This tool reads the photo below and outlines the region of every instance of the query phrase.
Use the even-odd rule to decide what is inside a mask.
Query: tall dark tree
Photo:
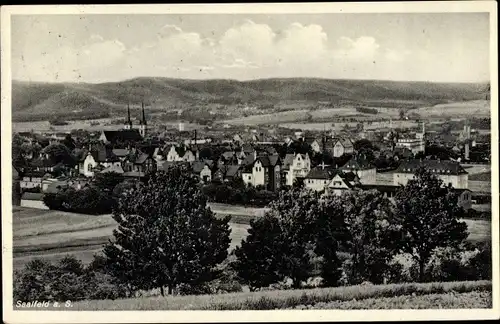
[[[56,144],[51,144],[44,148],[42,152],[45,154],[56,163],[62,163],[68,165],[74,165],[75,161],[67,147],[65,145],[54,143]]]
[[[181,167],[173,167],[166,171],[158,172],[152,175],[146,185],[139,186],[123,193],[112,216],[118,222],[118,229],[114,231],[114,239],[107,244],[104,250],[109,273],[129,284],[131,290],[142,289],[160,288],[163,295],[165,286],[170,294],[179,284],[198,285],[213,279],[215,266],[225,260],[230,241],[229,217],[218,220],[208,206],[206,198],[199,189],[197,180]]]
[[[391,202],[378,191],[374,190],[368,191],[358,191],[346,193],[342,196],[344,220],[347,232],[346,239],[344,242],[344,250],[350,254],[350,271],[348,277],[351,284],[357,284],[367,281],[378,284],[382,283],[385,271],[388,270],[388,263],[396,251],[397,241],[397,228],[394,226],[392,206]]]
[[[73,139],[71,134],[67,134],[62,142],[62,144],[66,146],[70,152],[76,147],[75,145],[75,141]]]
[[[410,253],[419,266],[419,280],[423,282],[425,266],[435,249],[439,247],[457,247],[468,237],[467,225],[459,220],[463,214],[463,210],[458,204],[458,197],[451,187],[443,185],[443,181],[426,170],[422,168],[416,171],[415,177],[399,190],[396,196],[396,221],[401,230],[400,243],[400,248],[402,252]]]
[[[281,252],[283,242],[281,238],[284,234],[276,218],[267,214],[263,217],[251,221],[248,231],[248,235],[235,250],[235,254],[237,258],[233,265],[240,279],[249,286],[252,291],[258,288],[266,287],[283,279],[284,275],[281,269]]]

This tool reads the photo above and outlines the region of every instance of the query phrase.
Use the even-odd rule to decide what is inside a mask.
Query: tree
[[[403,109],[399,109],[399,117],[401,120],[404,119],[405,115],[405,110]]]
[[[457,247],[468,237],[467,226],[464,222],[458,222],[464,210],[457,204],[458,196],[450,186],[443,186],[443,181],[421,167],[415,174],[415,179],[411,180],[396,193],[396,200],[395,221],[400,229],[400,248],[402,252],[410,253],[419,266],[419,282],[424,280],[425,265],[429,260],[434,250],[439,247]]]
[[[320,201],[322,212],[318,214],[316,224],[316,246],[315,253],[322,258],[321,265],[321,269],[322,285],[328,287],[337,286],[342,274],[341,267],[341,262],[338,257],[337,253],[340,247],[341,243],[347,239],[347,235],[346,226],[344,220],[344,208],[342,200],[339,196],[330,196]]]
[[[355,141],[353,145],[354,149],[355,150],[357,151],[363,148],[368,148],[366,149],[374,150],[374,146],[373,146],[372,142],[367,139],[362,139]]]
[[[283,232],[277,219],[266,213],[263,217],[255,220],[251,220],[248,235],[235,250],[235,254],[237,258],[233,265],[238,274],[238,277],[254,291],[258,288],[266,287],[272,284],[284,279],[284,273],[280,271],[281,263],[281,254],[278,252],[282,250],[282,240]]]
[[[94,186],[98,189],[101,190],[106,193],[110,194],[118,184],[122,183],[124,179],[123,175],[120,174],[116,172],[107,172],[105,173],[96,173],[94,178],[93,181]]]
[[[68,149],[65,145],[55,143],[57,144],[51,144],[46,147],[43,149],[43,153],[48,155],[56,164],[61,163],[69,165],[74,165],[74,161],[75,162]]]
[[[62,142],[63,146],[64,144],[70,152],[76,147],[73,139],[71,134],[67,134]]]
[[[214,267],[226,258],[230,240],[229,216],[218,220],[207,205],[207,200],[198,187],[198,181],[183,167],[173,167],[166,171],[153,173],[147,183],[124,193],[119,199],[117,208],[113,211],[113,218],[118,222],[118,229],[113,232],[114,239],[105,246],[104,253],[109,273],[129,285],[129,290],[160,288],[163,296],[165,285],[170,295],[179,284],[199,285],[214,278]]]
[[[348,277],[351,284],[357,284],[367,281],[377,284],[383,283],[384,274],[388,269],[388,263],[396,251],[397,242],[395,240],[397,231],[394,226],[391,202],[380,192],[375,190],[366,191],[348,192],[342,196],[344,220],[347,232],[346,239],[343,243],[344,251],[349,253],[351,257],[349,261],[350,272]]]

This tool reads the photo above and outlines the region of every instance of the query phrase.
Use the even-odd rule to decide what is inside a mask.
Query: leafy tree
[[[396,197],[395,223],[399,226],[401,232],[399,245],[402,252],[410,253],[419,266],[419,281],[424,281],[425,266],[435,249],[439,247],[457,247],[468,237],[467,226],[464,222],[458,222],[464,210],[457,204],[458,196],[450,186],[443,186],[443,181],[421,167],[415,174],[415,179],[411,180],[397,192]]]
[[[67,134],[62,142],[63,146],[64,144],[70,152],[76,147],[75,145],[75,141],[73,139],[71,134]]]
[[[362,139],[355,141],[353,144],[354,149],[357,151],[363,148],[368,148],[366,149],[374,150],[374,146],[373,146],[372,142],[366,139]]]
[[[36,259],[26,264],[23,270],[14,272],[14,299],[27,301],[32,300],[53,300],[52,291],[52,286],[56,277],[55,275],[56,267],[46,260]]]
[[[340,247],[341,243],[347,239],[347,233],[344,221],[344,208],[342,200],[339,196],[331,196],[319,202],[321,203],[322,212],[317,215],[316,228],[316,254],[322,258],[321,269],[322,285],[327,287],[332,286],[337,286],[342,273],[341,268],[341,262],[338,257],[337,253]]]
[[[43,149],[43,153],[48,155],[50,159],[51,159],[56,163],[62,163],[70,165],[74,165],[74,161],[75,162],[68,149],[65,145],[55,143],[57,144],[51,144],[46,147]]]
[[[349,264],[350,270],[348,277],[351,284],[357,284],[367,281],[378,284],[383,282],[384,274],[388,269],[387,265],[396,251],[396,237],[397,232],[393,224],[393,216],[391,202],[378,191],[374,190],[364,191],[349,192],[342,196],[344,211],[344,220],[347,232],[346,240],[344,242],[344,251],[348,252],[351,256]]]
[[[97,189],[102,190],[102,191],[107,193],[111,193],[118,184],[122,183],[124,179],[123,175],[120,174],[116,172],[109,172],[105,173],[96,173],[95,177],[93,179],[93,183]]]
[[[112,216],[120,226],[114,232],[114,240],[109,242],[104,249],[108,271],[122,282],[128,283],[132,289],[143,289],[160,288],[163,296],[165,285],[170,293],[180,284],[199,285],[212,279],[214,275],[214,267],[226,258],[230,240],[229,217],[218,220],[207,206],[207,200],[199,189],[197,180],[182,167],[172,167],[166,172],[162,171],[153,174],[147,183],[123,194]]]
[[[281,256],[279,252],[282,250],[282,240],[283,232],[277,219],[266,213],[265,216],[256,220],[251,220],[247,238],[243,239],[240,246],[236,247],[235,252],[237,259],[234,264],[239,277],[244,283],[248,284],[252,292],[257,288],[266,287],[283,279],[284,275],[281,270]]]

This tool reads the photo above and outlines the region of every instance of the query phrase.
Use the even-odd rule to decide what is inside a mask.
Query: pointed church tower
[[[146,120],[144,107],[144,103],[142,103],[142,117],[140,121],[139,131],[142,137],[145,137],[147,132],[147,124]]]
[[[132,129],[132,123],[130,115],[130,104],[128,104],[127,109],[127,118],[124,125],[124,129],[128,130]]]

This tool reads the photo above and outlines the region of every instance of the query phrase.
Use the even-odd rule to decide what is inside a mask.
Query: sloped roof
[[[234,151],[227,151],[223,153],[222,152],[222,157],[224,157],[224,159],[228,160],[234,157],[235,153]]]
[[[240,166],[236,165],[228,165],[226,171],[225,176],[228,177],[232,177],[236,176],[239,170],[240,170]]]
[[[402,161],[398,168],[395,172],[402,173],[414,173],[418,168],[423,167],[429,171],[434,174],[448,174],[452,175],[469,174],[458,162],[445,160],[425,160],[411,159],[413,160]]]
[[[126,156],[131,152],[127,149],[116,148],[112,149],[112,153],[118,157],[124,157]]]
[[[139,141],[142,140],[142,137],[137,129],[133,129],[129,130],[109,131],[103,131],[104,135],[108,141],[113,142]]]
[[[340,169],[345,170],[364,170],[376,168],[370,162],[365,159],[361,157],[354,156]]]
[[[315,141],[316,141],[318,140],[314,137],[306,137],[304,140],[304,142],[310,145]]]
[[[124,172],[123,168],[121,166],[113,165],[112,165],[107,168],[101,171],[101,173],[105,173],[116,172],[116,173],[123,174]]]
[[[200,173],[204,168],[207,165],[210,170],[213,166],[213,161],[209,160],[205,160],[207,161],[194,161],[192,164],[192,169],[194,173]]]
[[[114,162],[119,161],[118,157],[114,154],[110,148],[102,146],[98,146],[100,147],[94,148],[91,150],[91,154],[96,162]]]
[[[305,178],[308,179],[323,179],[328,180],[333,178],[334,177],[336,173],[335,169],[334,169],[330,167],[326,167],[324,168],[320,166],[319,166],[310,170],[310,171]]]
[[[242,147],[242,151],[246,153],[253,153],[255,150],[253,146],[249,144],[244,144]]]
[[[43,199],[43,194],[41,193],[37,193],[25,192],[24,194],[23,192],[21,199],[23,200],[38,201],[42,201]]]
[[[288,169],[291,164],[292,164],[295,157],[294,154],[287,154],[286,153],[285,158],[283,161],[283,169]]]

